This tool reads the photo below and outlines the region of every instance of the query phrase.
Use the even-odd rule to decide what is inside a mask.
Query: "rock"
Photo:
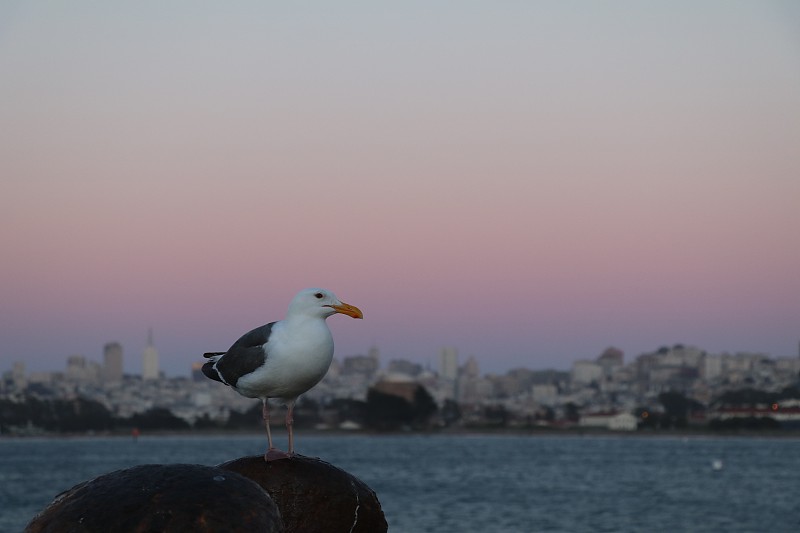
[[[252,479],[268,492],[278,506],[283,520],[286,533],[378,533],[387,531],[388,526],[375,492],[355,476],[319,459],[295,455],[290,458],[266,462],[263,456],[246,457],[220,464],[220,468],[238,473]]]
[[[252,481],[227,469],[206,466],[178,464],[174,465],[144,465],[109,473],[79,484],[56,497],[54,501],[28,524],[25,533],[54,532],[88,533],[93,532],[217,532],[221,531],[278,533],[284,531],[277,506],[265,491]]]

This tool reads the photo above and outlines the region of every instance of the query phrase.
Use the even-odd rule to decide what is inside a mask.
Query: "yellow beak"
[[[363,319],[363,314],[361,310],[356,307],[342,302],[341,305],[334,305],[330,306],[338,313],[344,314],[357,319]]]

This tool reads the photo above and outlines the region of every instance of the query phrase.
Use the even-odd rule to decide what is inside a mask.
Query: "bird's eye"
[[[318,299],[322,299],[324,295],[320,292],[316,292],[314,296]]]

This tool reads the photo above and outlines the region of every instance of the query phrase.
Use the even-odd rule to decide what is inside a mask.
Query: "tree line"
[[[190,423],[163,407],[155,407],[128,417],[117,417],[98,401],[81,397],[70,399],[45,399],[29,395],[22,401],[0,399],[0,435],[15,431],[37,430],[56,433],[102,432],[147,431],[213,430],[217,429],[252,430],[261,424],[261,403],[256,401],[246,412],[231,411],[226,421],[213,420],[206,414]],[[312,427],[328,420],[322,412],[330,414],[336,422],[351,421],[363,428],[375,431],[422,430],[455,424],[461,419],[461,406],[449,399],[440,409],[425,388],[418,386],[411,400],[370,388],[366,400],[334,399],[324,405],[312,400],[301,400],[296,407],[294,419],[297,427]],[[637,407],[634,411],[641,429],[663,430],[687,428],[693,415],[705,411],[706,406],[681,393],[669,391],[658,395],[658,405]],[[776,392],[748,389],[726,391],[710,402],[710,408],[772,406],[788,399],[800,399],[800,386],[796,385]],[[781,428],[780,422],[766,416],[709,420],[707,428],[713,430],[752,430]],[[514,416],[500,404],[481,407],[481,428],[505,428]],[[564,419],[576,423],[580,417],[580,406],[570,402],[564,409]],[[552,408],[543,408],[530,425],[554,421],[555,414]]]
[[[261,424],[261,402],[254,402],[253,407],[243,412],[232,410],[225,422],[212,419],[206,414],[198,418],[192,424],[163,407],[155,407],[128,417],[117,417],[98,401],[81,397],[70,399],[43,399],[33,396],[26,396],[23,401],[0,399],[0,435],[16,431],[34,429],[57,433],[131,431],[135,428],[142,431],[180,430],[252,429]],[[366,401],[337,399],[323,408],[336,412],[338,420],[351,420],[366,428],[374,430],[423,429],[428,427],[437,411],[436,403],[424,387],[418,387],[412,401],[370,389]],[[296,426],[312,426],[322,421],[320,414],[323,407],[313,400],[304,400],[296,406],[294,420]]]

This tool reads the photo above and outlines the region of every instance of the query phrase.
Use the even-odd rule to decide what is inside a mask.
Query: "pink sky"
[[[117,5],[19,1],[0,6],[0,372],[25,359],[29,369],[60,369],[71,353],[99,361],[105,341],[123,342],[128,372],[139,372],[141,352],[151,325],[168,375],[184,374],[204,350],[224,350],[245,330],[282,317],[291,296],[303,286],[324,286],[365,312],[365,321],[330,318],[339,357],[379,347],[385,359],[403,357],[434,365],[441,346],[454,346],[492,372],[516,366],[568,368],[573,360],[593,357],[612,344],[630,357],[678,341],[714,352],[754,351],[797,356],[800,319],[800,11],[793,2],[717,2],[647,5],[638,2],[513,4],[409,1],[393,8],[321,3],[309,7],[233,2],[215,7],[190,2]]]

